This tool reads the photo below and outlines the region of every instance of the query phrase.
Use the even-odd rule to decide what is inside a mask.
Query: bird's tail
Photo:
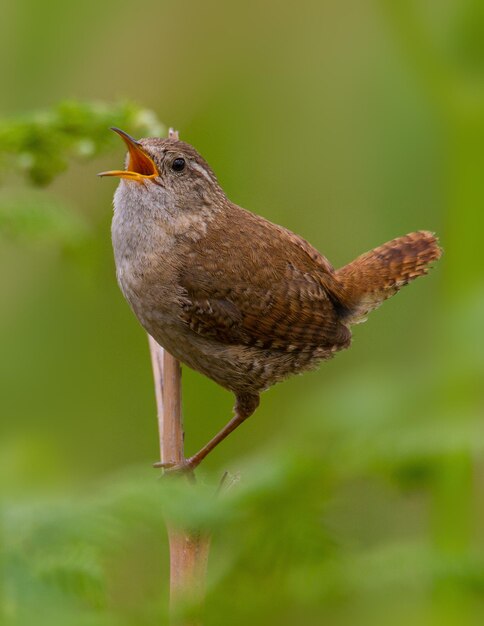
[[[418,231],[392,240],[360,256],[350,263],[336,271],[336,277],[341,289],[342,301],[345,311],[341,319],[347,324],[353,324],[365,321],[367,314],[378,306],[385,300],[397,292],[400,288],[416,278],[427,273],[432,262],[440,258],[442,251],[435,236],[427,231]]]

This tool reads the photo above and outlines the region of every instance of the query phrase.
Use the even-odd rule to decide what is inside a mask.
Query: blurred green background
[[[98,626],[166,624],[167,549],[162,516],[167,513],[213,529],[205,625],[472,625],[484,621],[483,319],[484,135],[484,4],[479,0],[243,2],[82,2],[4,0],[1,7],[0,250],[0,517],[0,623]],[[165,126],[173,126],[207,158],[231,200],[303,235],[337,266],[384,241],[416,229],[438,232],[446,254],[430,276],[411,285],[354,329],[353,347],[316,371],[288,381],[265,394],[257,414],[205,461],[200,490],[169,490],[149,465],[158,458],[154,397],[146,337],[116,287],[110,239],[111,203],[116,181],[96,179],[96,172],[121,166],[124,148],[106,127],[124,119],[133,133],[157,123],[148,113],[108,106],[126,98],[152,111]],[[231,416],[231,395],[185,368],[183,393],[187,452],[194,452]],[[107,102],[91,127],[89,107],[78,115],[76,105],[67,105],[68,132],[77,133],[74,148],[48,141],[57,131],[49,115],[28,116],[68,100]],[[226,497],[213,500],[211,493],[225,468],[241,472],[240,482]],[[68,169],[43,188],[35,187],[66,166],[54,157],[71,153]],[[15,149],[10,129],[26,134]]]

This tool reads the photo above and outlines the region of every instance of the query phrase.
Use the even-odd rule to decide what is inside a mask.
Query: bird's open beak
[[[101,172],[97,176],[114,176],[131,180],[140,181],[157,177],[159,173],[154,161],[145,153],[141,144],[136,140],[125,132],[115,127],[110,128],[119,135],[126,144],[129,152],[129,157],[128,168],[125,170],[116,170]]]

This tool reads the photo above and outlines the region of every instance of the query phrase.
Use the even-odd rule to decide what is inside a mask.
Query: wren
[[[214,438],[179,469],[194,469],[213,448],[256,410],[261,392],[287,377],[313,368],[339,351],[350,346],[352,325],[365,321],[368,314],[410,281],[427,273],[430,264],[441,256],[441,250],[435,236],[427,231],[414,232],[385,243],[336,270],[327,259],[302,238],[288,230],[237,206],[228,199],[208,164],[192,146],[179,140],[177,132],[171,130],[168,139],[150,138],[136,140],[114,127],[128,147],[126,169],[104,172],[99,176],[115,176],[121,179],[114,196],[112,235],[117,277],[121,290],[141,324],[154,339],[177,359],[223,386],[235,395],[234,416]]]

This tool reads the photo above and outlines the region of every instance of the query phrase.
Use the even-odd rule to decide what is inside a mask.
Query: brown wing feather
[[[206,237],[190,246],[190,261],[181,273],[180,282],[187,294],[181,318],[197,333],[230,344],[254,345],[258,347],[291,351],[311,350],[317,347],[330,348],[349,343],[350,332],[339,320],[337,292],[338,287],[332,267],[324,257],[301,238],[252,214],[245,212],[242,228],[238,228],[237,212],[243,210],[233,206],[233,214],[228,213],[210,225]],[[247,248],[247,255],[232,254],[242,239]]]

